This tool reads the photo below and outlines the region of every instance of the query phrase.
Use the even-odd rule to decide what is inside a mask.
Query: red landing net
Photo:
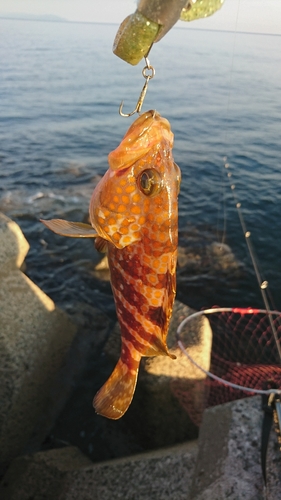
[[[205,378],[191,381],[173,380],[171,384],[172,391],[189,415],[191,419],[196,425],[200,425],[204,409],[259,393],[276,392],[281,394],[281,363],[275,339],[280,343],[281,337],[281,313],[277,311],[270,311],[248,308],[221,308],[216,307],[190,315],[180,324],[178,330],[178,339],[179,345],[193,364],[194,360],[189,355],[183,344],[182,338],[188,339],[188,332],[194,330],[194,319],[204,315],[209,320],[213,335],[210,368]],[[242,386],[240,388],[232,385]]]

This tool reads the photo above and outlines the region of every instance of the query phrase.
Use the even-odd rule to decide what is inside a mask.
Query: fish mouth
[[[164,139],[168,144],[168,148],[172,150],[174,136],[171,130],[168,120],[164,118],[155,110],[150,110],[143,113],[129,128],[123,139],[118,147],[108,155],[108,160],[111,170],[118,170],[130,167],[138,160],[147,154],[155,145],[160,144]]]
[[[164,131],[172,134],[170,125],[168,119],[164,118],[155,110],[149,110],[140,115],[138,119],[134,122],[128,130],[124,138],[128,135],[133,134],[143,135],[147,133],[151,127],[156,126]]]

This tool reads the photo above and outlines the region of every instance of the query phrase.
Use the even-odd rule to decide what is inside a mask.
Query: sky
[[[7,13],[21,13],[37,15],[56,15],[64,18],[70,21],[89,22],[104,22],[120,24],[123,19],[128,15],[134,12],[137,6],[137,0],[0,0],[0,15]],[[220,11],[208,18],[187,23],[180,21],[176,26],[188,28],[217,29],[263,33],[268,33],[281,34],[281,0],[226,0]]]

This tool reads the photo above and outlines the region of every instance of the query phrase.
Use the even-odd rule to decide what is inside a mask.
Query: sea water
[[[175,28],[151,50],[150,61],[157,71],[150,83],[143,109],[155,109],[170,121],[175,136],[174,157],[182,172],[181,192],[179,198],[179,218],[180,240],[188,263],[178,270],[178,297],[192,307],[231,306],[263,306],[258,286],[235,205],[239,200],[247,229],[251,232],[251,239],[263,279],[268,280],[275,308],[281,308],[280,296],[281,176],[280,120],[281,116],[281,37],[264,35]],[[99,259],[91,241],[67,239],[52,234],[39,222],[39,218],[65,218],[78,221],[86,218],[91,192],[108,167],[107,156],[118,144],[134,118],[121,118],[118,113],[119,104],[124,99],[124,112],[130,112],[134,108],[144,82],[141,72],[144,62],[133,68],[112,54],[112,44],[118,26],[112,25],[8,20],[0,19],[0,210],[18,222],[31,246],[26,262],[26,273],[63,308],[70,308],[76,300],[97,305],[112,314],[114,309],[109,282],[100,279],[92,270]],[[226,156],[232,175],[230,183],[224,165]],[[227,258],[220,258],[220,246],[223,242],[222,249]],[[230,184],[235,184],[235,200]]]

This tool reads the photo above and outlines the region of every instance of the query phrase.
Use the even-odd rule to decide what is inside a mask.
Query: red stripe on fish
[[[138,351],[142,356],[147,356],[148,348],[154,348],[154,352],[159,353],[163,352],[168,353],[161,345],[161,341],[158,336],[150,331],[143,327],[143,323],[147,322],[147,318],[138,313],[138,319],[136,319],[136,315],[132,312],[122,303],[117,300],[117,311],[118,317],[121,327],[122,335],[124,332],[124,338],[132,343]],[[151,330],[153,329],[156,333],[155,325],[157,324],[151,323]],[[140,321],[143,319],[143,322]]]

